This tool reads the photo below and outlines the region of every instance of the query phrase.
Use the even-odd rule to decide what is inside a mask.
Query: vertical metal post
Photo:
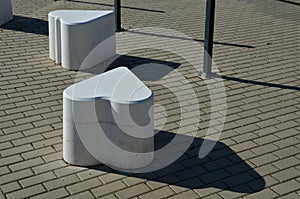
[[[213,42],[214,27],[215,7],[215,0],[206,0],[206,15],[205,30],[205,34],[204,53],[204,59],[203,72],[203,76],[206,78],[212,75],[212,62]]]
[[[118,31],[118,32],[122,30],[121,25],[121,4],[120,0],[114,0],[114,4],[115,8],[114,9],[115,15],[115,19],[116,31]]]

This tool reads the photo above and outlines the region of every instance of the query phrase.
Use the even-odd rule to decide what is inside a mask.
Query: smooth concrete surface
[[[63,95],[63,157],[66,162],[76,165],[87,166],[103,163],[117,169],[133,169],[145,167],[153,160],[154,135],[153,112],[153,95],[151,90],[128,69],[124,67],[120,67],[115,69],[70,86],[64,90]]]
[[[71,70],[82,70],[90,68],[112,57],[116,54],[115,39],[115,33],[114,16],[113,11],[83,10],[58,10],[50,12],[48,15],[49,31],[49,44],[50,58],[58,64],[60,64],[65,68]],[[85,61],[88,56],[89,60]]]
[[[13,14],[12,9],[11,0],[0,0],[0,26],[12,20],[13,18]]]

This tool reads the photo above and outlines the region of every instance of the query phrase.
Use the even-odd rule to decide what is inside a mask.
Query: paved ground
[[[77,73],[65,70],[48,59],[47,13],[52,10],[65,8],[96,9],[112,9],[113,0],[81,0],[67,1],[33,0],[12,0],[15,17],[13,21],[0,28],[0,185],[0,198],[59,198],[63,197],[80,198],[207,198],[300,198],[300,85],[300,2],[296,0],[235,0],[217,1],[214,61],[218,67],[221,77],[205,81],[196,73],[201,64],[198,45],[203,43],[205,1],[185,0],[127,0],[123,2],[123,25],[128,31],[117,34],[117,42],[118,52],[124,54],[112,66],[125,65],[130,67],[148,63],[169,65],[190,83],[198,99],[199,110],[194,109],[186,84],[175,76],[166,80],[168,84],[162,85],[148,84],[154,92],[156,102],[164,106],[155,108],[155,125],[164,141],[176,134],[189,133],[190,129],[197,128],[197,135],[192,145],[181,158],[166,168],[145,174],[129,174],[117,172],[103,165],[90,168],[69,166],[62,159],[62,91],[75,80]],[[227,98],[227,114],[223,132],[213,151],[206,158],[198,159],[198,152],[209,125],[211,115],[217,118],[213,130],[221,127],[222,110],[214,109],[222,100],[215,97],[210,98],[209,92],[215,96],[223,90],[213,87],[224,82]],[[180,106],[174,95],[173,90],[183,92],[181,107],[185,114],[184,128],[180,128]],[[188,36],[181,35],[165,29],[176,30]],[[144,27],[166,28],[158,30],[154,28],[135,30]],[[84,72],[82,77],[89,77],[94,74]],[[153,43],[160,44],[158,49],[153,49]],[[159,75],[169,75],[160,70]],[[191,62],[197,63],[193,68]],[[196,46],[193,40],[199,41]],[[135,49],[140,45],[143,49]],[[201,116],[196,115],[200,110]]]

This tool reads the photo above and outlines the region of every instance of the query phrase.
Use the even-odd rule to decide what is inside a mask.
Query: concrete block
[[[152,91],[143,84],[131,71],[124,67],[118,68],[73,85],[64,90],[63,95],[63,154],[64,160],[71,164],[84,166],[88,166],[103,163],[116,169],[124,169],[128,170],[142,168],[151,163],[153,159],[154,136],[153,111],[153,96]]]
[[[80,10],[58,10],[50,12],[48,15],[49,27],[49,42],[50,58],[67,69],[72,70],[86,69],[94,66],[108,59],[116,54],[115,39],[115,33],[114,16],[113,11]],[[87,60],[86,57],[90,57]]]
[[[13,19],[13,15],[12,10],[11,0],[0,0],[0,26],[12,20]]]

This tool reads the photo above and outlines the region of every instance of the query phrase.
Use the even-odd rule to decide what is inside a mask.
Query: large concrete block
[[[0,0],[0,26],[8,22],[13,19],[13,14],[12,9],[11,0]]]
[[[142,168],[150,164],[153,160],[154,137],[153,110],[153,92],[139,80],[131,71],[124,67],[118,68],[70,86],[63,91],[63,157],[66,162],[76,165],[87,166],[103,163],[116,169],[127,170]]]
[[[48,14],[49,28],[49,42],[50,58],[60,64],[65,68],[71,70],[81,70],[90,68],[110,58],[116,54],[115,39],[115,33],[114,16],[113,11],[80,10],[57,10],[51,12]],[[85,62],[87,56],[89,57],[88,62]]]

